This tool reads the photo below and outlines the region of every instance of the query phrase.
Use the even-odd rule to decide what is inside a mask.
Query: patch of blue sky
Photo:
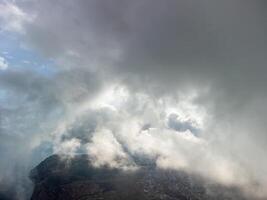
[[[8,63],[10,69],[31,70],[42,75],[47,76],[52,76],[56,74],[57,72],[56,64],[53,60],[45,58],[39,53],[38,52],[28,48],[23,47],[22,43],[19,39],[19,38],[16,34],[4,32],[0,32],[0,56],[5,58],[5,59]]]
[[[0,104],[2,105],[5,100],[6,100],[7,92],[6,90],[0,88]]]

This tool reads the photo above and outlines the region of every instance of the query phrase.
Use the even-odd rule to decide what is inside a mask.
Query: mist
[[[111,1],[95,0],[85,1],[57,0],[23,0],[12,1],[0,0],[0,43],[4,46],[6,38],[16,41],[23,49],[30,49],[54,64],[41,70],[31,62],[25,67],[21,67],[6,55],[13,56],[13,60],[21,55],[2,52],[0,59],[0,153],[2,160],[0,164],[0,190],[7,191],[14,187],[16,198],[28,198],[31,184],[26,184],[29,170],[50,154],[59,154],[72,156],[78,153],[88,153],[96,167],[104,166],[126,170],[134,170],[138,168],[135,157],[143,157],[153,160],[158,168],[186,171],[190,174],[195,174],[227,186],[236,186],[249,196],[267,198],[267,159],[265,153],[267,149],[267,109],[265,105],[267,98],[267,78],[266,59],[267,45],[266,2],[258,0],[253,1],[239,0],[230,1],[188,0],[141,0],[134,1],[116,0]]]

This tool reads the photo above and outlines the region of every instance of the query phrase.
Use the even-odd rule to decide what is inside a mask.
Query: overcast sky
[[[233,0],[111,0],[0,0],[0,187],[4,189],[16,184],[16,194],[27,196],[27,189],[17,183],[24,182],[29,170],[47,156],[55,153],[72,155],[76,153],[89,153],[96,167],[104,165],[123,169],[138,168],[132,157],[141,156],[154,160],[159,168],[184,170],[228,186],[239,186],[247,195],[257,195],[267,198],[267,89],[267,6],[265,1]]]

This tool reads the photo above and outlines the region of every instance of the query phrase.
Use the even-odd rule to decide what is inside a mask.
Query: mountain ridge
[[[30,177],[35,185],[31,200],[81,200],[101,199],[114,200],[124,199],[133,200],[210,200],[247,200],[238,188],[221,186],[217,184],[211,184],[202,180],[201,178],[178,171],[158,169],[155,165],[145,164],[134,170],[129,170],[113,169],[106,166],[97,168],[93,167],[88,155],[77,155],[72,158],[65,159],[58,155],[52,155],[43,161],[30,172]]]

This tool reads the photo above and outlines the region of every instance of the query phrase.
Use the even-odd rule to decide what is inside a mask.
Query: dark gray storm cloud
[[[266,2],[258,0],[252,1],[242,0],[225,1],[193,0],[140,0],[134,1],[116,0],[110,1],[94,0],[62,1],[42,0],[36,1],[26,1],[4,2],[0,5],[6,10],[0,16],[3,30],[16,32],[24,45],[55,61],[56,74],[50,77],[44,77],[33,72],[0,71],[0,87],[5,93],[5,101],[1,106],[1,148],[11,149],[4,157],[14,154],[11,142],[19,137],[24,138],[35,135],[38,141],[51,140],[54,152],[72,153],[82,149],[94,156],[97,166],[108,163],[113,167],[129,166],[129,154],[136,155],[140,154],[155,158],[159,167],[166,167],[184,170],[202,175],[228,185],[236,184],[249,193],[266,196],[267,178],[267,162],[265,154],[267,142],[267,111],[266,106],[267,94],[266,90],[267,82],[267,45]],[[24,142],[16,142],[17,146],[24,146]],[[121,163],[114,162],[117,157],[121,158]],[[40,123],[45,130],[40,131]]]

